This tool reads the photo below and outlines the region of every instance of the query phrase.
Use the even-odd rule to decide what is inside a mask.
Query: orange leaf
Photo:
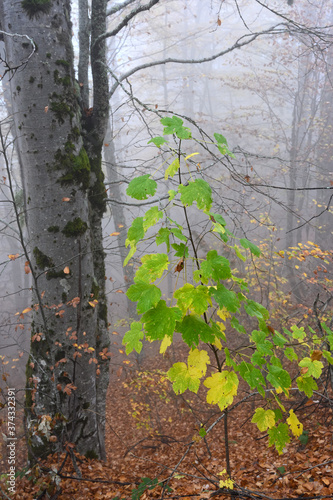
[[[217,21],[218,26],[221,26],[221,21],[219,17]]]
[[[10,254],[9,253],[8,258],[13,261],[17,259],[19,256],[18,252],[17,254],[13,255],[14,254]]]
[[[63,197],[62,200],[64,202],[69,202],[71,199],[67,197]]]
[[[70,272],[70,270],[68,266],[66,266],[63,271],[65,274],[69,274]]]
[[[118,223],[118,228],[123,228],[124,226],[125,225],[119,224]]]
[[[29,264],[28,260],[27,262],[26,260],[24,268],[25,274],[29,274],[31,272]]]
[[[318,350],[314,350],[311,355],[311,360],[313,361],[317,360],[319,361],[322,357],[322,351]]]
[[[117,236],[121,233],[119,232],[114,232],[109,235],[110,236]]]
[[[45,106],[44,111],[46,114],[48,112],[49,106]]]

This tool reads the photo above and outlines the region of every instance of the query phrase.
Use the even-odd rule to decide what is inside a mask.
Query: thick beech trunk
[[[102,246],[101,219],[104,209],[105,193],[101,168],[101,128],[94,137],[92,128],[96,125],[88,116],[82,116],[79,106],[80,90],[74,79],[69,1],[17,2],[2,0],[1,26],[4,31],[28,35],[36,43],[36,52],[25,66],[10,75],[14,131],[21,161],[22,180],[25,194],[29,245],[35,278],[33,322],[31,328],[31,349],[27,369],[26,415],[29,434],[30,457],[41,456],[70,442],[76,443],[78,451],[91,457],[105,457],[104,437],[105,399],[108,382],[108,357],[98,354],[109,345],[104,287],[104,256]],[[5,36],[6,60],[13,68],[28,55],[32,48],[27,39]],[[84,137],[81,130],[81,118],[85,119]]]

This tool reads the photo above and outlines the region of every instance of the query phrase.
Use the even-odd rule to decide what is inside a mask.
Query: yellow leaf
[[[160,347],[160,351],[158,351],[162,354],[164,354],[169,346],[171,345],[172,341],[170,337],[171,336],[166,335],[162,341]]]
[[[200,154],[197,152],[190,154],[189,155],[185,157],[185,161],[190,158],[194,156]]]
[[[33,309],[29,307],[25,309],[22,311],[22,314],[24,314],[29,312]]]
[[[289,413],[290,413],[290,415],[287,419],[287,423],[288,423],[293,433],[296,437],[299,437],[303,432],[303,424],[300,422],[299,421],[297,417],[294,413],[293,409],[291,409]]]
[[[117,236],[121,233],[119,232],[114,232],[109,235],[110,236]]]

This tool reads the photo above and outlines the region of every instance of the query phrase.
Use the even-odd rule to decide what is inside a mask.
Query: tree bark
[[[78,451],[89,457],[105,457],[104,435],[105,399],[108,382],[108,356],[98,354],[108,348],[107,317],[104,289],[104,258],[101,234],[101,219],[105,206],[105,193],[100,161],[103,129],[94,135],[93,127],[87,131],[88,116],[84,116],[85,136],[81,130],[80,89],[74,79],[73,55],[71,39],[70,2],[37,2],[28,0],[14,3],[10,0],[3,0],[0,13],[2,29],[10,33],[27,34],[36,43],[36,51],[24,68],[11,73],[12,107],[15,137],[20,154],[22,179],[25,195],[29,246],[35,279],[33,287],[34,295],[33,318],[31,326],[31,347],[27,370],[26,418],[29,435],[30,458],[43,456],[54,450],[63,449],[68,442],[75,443]],[[6,61],[12,66],[17,65],[32,47],[24,38],[5,36]]]

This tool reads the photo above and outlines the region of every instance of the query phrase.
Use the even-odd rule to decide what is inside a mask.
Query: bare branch
[[[107,16],[113,15],[126,7],[131,4],[135,2],[137,0],[126,0],[121,4],[115,5],[107,10],[106,15]]]
[[[0,34],[11,37],[19,37],[28,39],[28,40],[32,46],[32,50],[28,57],[17,65],[15,66],[10,66],[8,62],[0,57],[0,61],[4,64],[5,70],[4,74],[0,76],[0,82],[8,72],[15,72],[21,67],[27,64],[29,60],[35,52],[36,50],[36,46],[32,38],[25,34],[11,33],[6,32],[2,30],[0,30]]]
[[[134,9],[126,16],[124,18],[116,28],[109,32],[104,33],[97,38],[94,43],[94,45],[101,42],[103,40],[107,38],[115,36],[122,29],[128,24],[131,19],[141,12],[149,10],[161,0],[150,0],[150,2],[149,3],[145,5],[141,5]]]
[[[183,59],[169,58],[145,63],[130,70],[125,73],[115,82],[110,91],[110,96],[111,98],[119,85],[119,83],[128,78],[140,70],[156,66],[170,63],[183,64],[200,64],[212,61],[229,53],[237,49],[239,49],[251,43],[259,37],[271,34],[278,34],[289,33],[289,28],[286,24],[280,23],[265,30],[258,32],[241,36],[233,45],[211,56],[199,59]]]

